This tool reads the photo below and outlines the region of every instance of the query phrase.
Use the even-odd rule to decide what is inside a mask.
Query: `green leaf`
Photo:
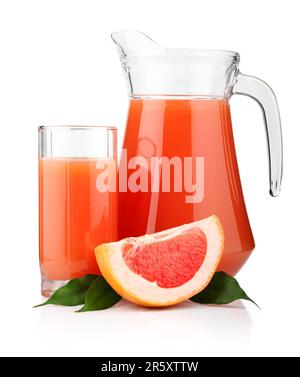
[[[216,304],[218,305],[227,304],[240,299],[251,301],[253,303],[257,306],[257,305],[244,291],[240,286],[236,279],[229,275],[224,272],[216,272],[208,286],[201,292],[189,299],[195,303],[206,304]]]
[[[93,283],[88,290],[86,294],[84,306],[77,312],[85,312],[90,311],[101,310],[109,308],[113,306],[121,300],[121,298],[111,287],[102,276],[99,276]]]
[[[51,304],[56,305],[71,306],[75,306],[84,304],[85,300],[86,293],[91,285],[98,277],[98,275],[86,275],[86,276],[79,278],[71,280],[64,286],[60,288],[45,302],[39,305],[34,306],[37,307],[44,306]]]

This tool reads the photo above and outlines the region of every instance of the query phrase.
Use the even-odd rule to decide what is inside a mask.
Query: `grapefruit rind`
[[[206,256],[200,268],[189,281],[180,286],[171,288],[164,288],[160,287],[154,282],[150,282],[132,271],[127,265],[124,260],[122,252],[122,246],[126,240],[104,244],[97,247],[95,251],[97,262],[103,276],[115,291],[121,296],[129,301],[143,306],[156,307],[170,306],[181,302],[195,295],[203,290],[209,283],[220,262],[224,247],[224,235],[223,228],[218,217],[213,215],[205,219],[171,229],[171,233],[164,231],[156,233],[156,237],[165,233],[171,238],[182,231],[192,227],[198,227],[205,233],[207,240],[207,249]],[[147,235],[135,238],[136,242],[143,239],[143,242],[154,242],[153,235]]]

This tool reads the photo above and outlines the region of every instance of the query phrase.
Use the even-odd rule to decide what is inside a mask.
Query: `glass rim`
[[[239,61],[240,57],[240,53],[232,50],[210,49],[203,49],[181,48],[161,48],[161,50],[154,53],[153,52],[131,53],[128,54],[126,60],[130,60],[130,57],[162,57],[160,58],[167,57],[183,57],[187,58],[196,57],[225,58],[230,58]]]
[[[68,129],[73,130],[71,129],[78,130],[84,130],[95,129],[111,131],[117,131],[117,127],[115,126],[86,125],[41,125],[37,127],[39,131],[44,130],[51,129],[55,129],[60,130],[58,129],[64,130]]]
[[[125,30],[118,30],[111,33],[111,37],[114,43],[118,45],[121,53],[124,60],[130,60],[130,57],[167,57],[169,56],[173,58],[179,56],[188,58],[193,57],[209,57],[214,58],[218,57],[229,58],[239,61],[240,55],[237,51],[222,49],[215,49],[183,48],[170,48],[162,46],[154,41],[146,34],[137,30],[123,29]],[[128,41],[134,46],[138,48],[124,52],[123,42],[126,46]]]

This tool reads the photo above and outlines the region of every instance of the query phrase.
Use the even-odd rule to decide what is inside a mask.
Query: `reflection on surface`
[[[84,313],[74,313],[75,308],[49,307],[40,308],[40,332],[41,340],[47,338],[49,347],[54,347],[58,351],[77,352],[101,356],[137,355],[154,356],[162,355],[163,348],[166,355],[170,353],[174,356],[199,356],[216,352],[226,352],[228,347],[238,350],[248,343],[251,334],[252,320],[250,313],[242,302],[236,302],[230,305],[222,306],[204,306],[189,302],[169,308],[155,309],[139,307],[123,301],[113,308],[103,311]],[[191,353],[191,348],[195,350]]]

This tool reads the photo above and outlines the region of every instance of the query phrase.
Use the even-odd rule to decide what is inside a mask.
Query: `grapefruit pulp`
[[[217,216],[213,215],[205,219],[149,235],[133,238],[126,238],[120,241],[100,245],[95,250],[97,262],[103,276],[116,292],[124,298],[137,304],[156,307],[173,305],[183,301],[202,291],[207,286],[218,266],[224,247],[224,235],[222,226]]]

